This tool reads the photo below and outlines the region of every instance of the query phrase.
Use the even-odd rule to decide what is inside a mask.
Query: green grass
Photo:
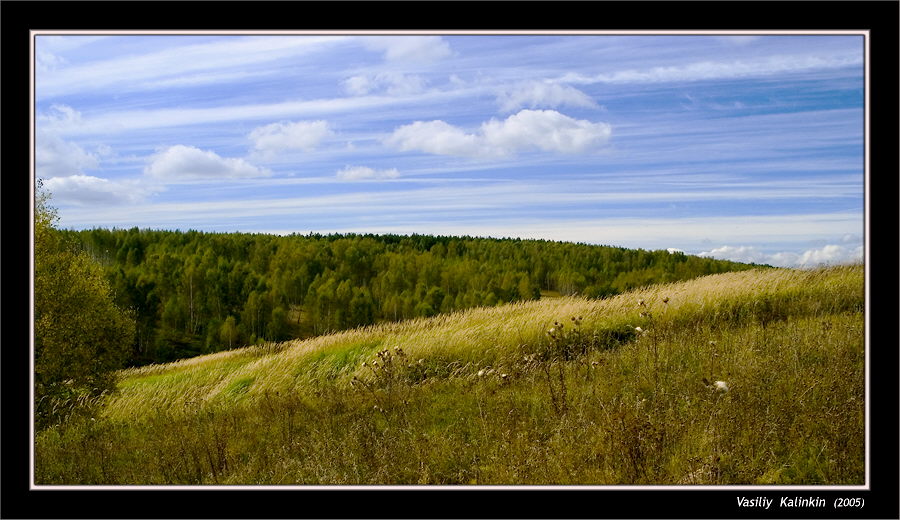
[[[89,416],[74,416],[68,423],[40,432],[36,439],[36,481],[40,484],[858,484],[864,484],[865,383],[863,266],[847,266],[808,271],[768,269],[710,276],[687,282],[653,286],[605,300],[564,297],[472,310],[273,345],[255,346],[171,363],[121,371],[119,389]],[[726,381],[730,391],[716,391],[706,383]]]

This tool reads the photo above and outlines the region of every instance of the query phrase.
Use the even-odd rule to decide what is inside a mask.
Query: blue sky
[[[35,173],[51,191],[63,228],[105,227],[289,233],[374,232],[537,238],[650,249],[672,249],[719,258],[797,267],[862,259],[864,247],[864,38],[857,34],[686,35],[590,34],[217,34],[36,35],[35,40]]]

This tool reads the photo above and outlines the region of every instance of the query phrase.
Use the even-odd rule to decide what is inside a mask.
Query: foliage
[[[53,227],[57,215],[49,203],[49,194],[39,190],[35,206],[34,317],[34,367],[36,420],[39,427],[59,420],[76,409],[75,403],[89,403],[114,388],[114,371],[123,366],[134,334],[134,327],[130,318],[114,305],[112,293],[102,268],[77,248]]]
[[[120,306],[133,310],[138,325],[129,361],[131,365],[170,361],[260,342],[302,338],[378,323],[425,317],[469,308],[540,299],[542,294],[570,295],[579,294],[594,298],[607,297],[648,284],[684,280],[707,274],[746,269],[752,266],[674,253],[545,241],[411,235],[305,235],[278,236],[259,234],[158,231],[134,228],[126,230],[97,229],[66,233],[104,267]]]
[[[129,368],[121,372],[120,392],[107,401],[95,421],[82,418],[40,433],[36,440],[36,481],[41,484],[583,484],[782,484],[860,485],[865,479],[865,333],[863,267],[853,266],[807,271],[772,269],[723,274],[680,283],[657,285],[603,300],[569,297],[521,302],[363,328],[305,340],[222,352],[162,365]],[[727,392],[708,381],[726,381]]]

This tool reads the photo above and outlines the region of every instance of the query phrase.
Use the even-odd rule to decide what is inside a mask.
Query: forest
[[[62,235],[103,267],[117,306],[128,311],[136,325],[127,367],[164,362],[259,343],[314,336],[345,329],[510,302],[576,294],[592,298],[605,298],[646,285],[691,279],[703,275],[748,269],[757,266],[674,253],[541,240],[497,239],[419,235],[301,234],[286,235],[133,229],[61,230]]]

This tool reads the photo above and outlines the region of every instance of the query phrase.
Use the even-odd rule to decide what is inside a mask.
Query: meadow
[[[35,441],[35,480],[38,485],[523,485],[690,485],[781,484],[861,485],[865,483],[865,321],[864,266],[854,265],[805,270],[761,269],[711,275],[684,282],[652,285],[604,299],[566,296],[469,309],[430,317],[368,326],[308,339],[258,345],[119,371],[116,391],[78,409],[63,423],[38,432]]]

